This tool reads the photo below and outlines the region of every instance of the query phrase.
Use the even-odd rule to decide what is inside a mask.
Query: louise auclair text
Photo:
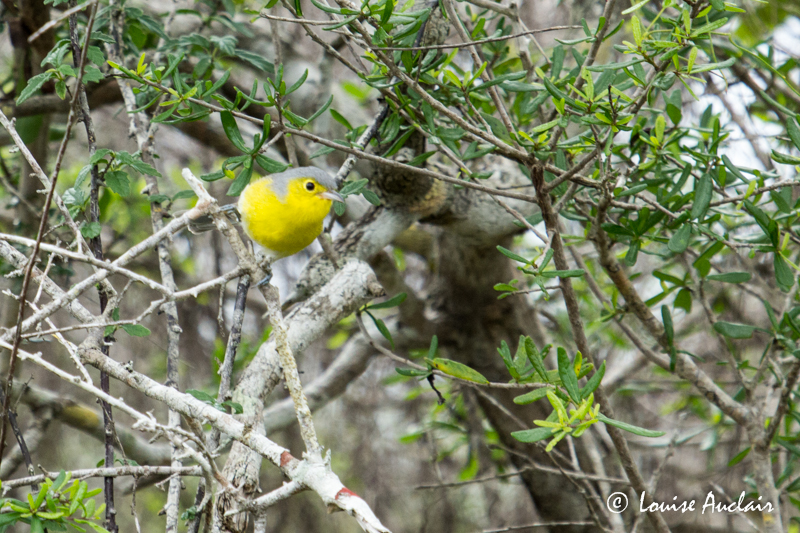
[[[684,513],[689,512],[701,511],[701,514],[710,513],[729,513],[759,511],[771,512],[773,509],[772,503],[761,501],[763,497],[759,496],[757,501],[753,500],[745,502],[745,492],[742,491],[737,501],[726,501],[726,499],[718,499],[715,495],[713,491],[709,491],[706,496],[704,501],[702,507],[698,508],[696,499],[679,501],[677,496],[673,497],[672,502],[658,502],[654,501],[649,505],[645,505],[644,501],[646,493],[642,491],[640,501],[640,512],[664,512],[671,511]]]

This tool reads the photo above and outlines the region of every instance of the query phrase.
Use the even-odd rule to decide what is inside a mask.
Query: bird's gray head
[[[277,196],[283,201],[288,191],[288,184],[293,180],[297,178],[312,178],[327,189],[333,191],[337,190],[336,180],[326,172],[316,167],[300,167],[289,169],[283,172],[273,174],[269,176],[272,180],[272,187]]]

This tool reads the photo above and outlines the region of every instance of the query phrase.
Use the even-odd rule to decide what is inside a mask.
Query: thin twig
[[[17,316],[17,327],[12,345],[2,407],[0,415],[0,464],[2,461],[2,457],[5,446],[6,422],[6,415],[9,409],[10,391],[13,384],[13,376],[15,371],[17,355],[21,341],[22,325],[24,315],[26,298],[33,268],[38,256],[39,249],[49,217],[49,211],[55,192],[59,172],[69,138],[77,116],[75,111],[79,94],[77,90],[71,102],[70,112],[65,133],[60,146],[52,176],[50,180],[50,185],[43,209],[37,234],[30,259],[25,269],[19,301],[19,308]],[[12,122],[8,120],[4,113],[0,109],[0,122],[19,146],[22,142],[17,135]]]
[[[459,43],[449,44],[423,46],[403,47],[382,47],[381,50],[400,51],[419,51],[445,49],[462,48],[476,46],[496,42],[504,41],[528,35],[564,30],[581,29],[581,26],[554,26],[547,28],[523,31],[518,33],[509,35]]]
[[[69,16],[69,31],[73,57],[73,64],[78,73],[75,94],[86,133],[90,156],[96,152],[96,136],[84,84],[82,80],[84,72],[89,43],[97,9],[97,2],[92,4],[86,28],[83,46],[78,42],[77,11]],[[114,466],[114,440],[113,417],[110,405],[101,401],[104,419],[105,435],[105,466],[109,468]],[[112,533],[117,533],[113,478],[107,476],[104,480],[104,494],[106,506],[105,527]],[[95,163],[91,168],[90,202],[88,211],[90,222],[99,223],[99,190],[101,184],[97,166]],[[90,240],[90,247],[96,259],[103,261],[102,237],[98,234]],[[98,289],[101,314],[105,312],[109,296],[102,284]],[[101,388],[105,393],[109,393],[110,387],[108,376],[101,372],[100,379]],[[105,355],[109,354],[109,346],[105,343],[102,348]],[[76,7],[76,0],[70,0],[71,7]]]
[[[9,408],[9,410],[7,414],[12,431],[18,443],[19,448],[29,474],[33,476],[34,469],[30,453],[23,435],[19,427],[17,419],[16,411]],[[4,393],[0,390],[0,397],[5,405],[6,404]],[[34,493],[38,491],[38,483],[33,488]]]
[[[532,181],[536,189],[540,207],[547,230],[553,237],[552,248],[554,253],[553,258],[556,268],[560,270],[569,270],[569,265],[566,258],[557,216],[553,210],[550,195],[545,191],[544,173],[542,167],[533,167],[532,172]],[[585,333],[576,294],[569,278],[560,278],[560,283],[575,343],[585,358],[597,368],[599,367],[589,346]],[[632,456],[626,440],[618,428],[606,425],[627,476],[636,492],[645,495],[644,501],[648,506],[652,501],[652,496],[646,493],[645,483]],[[613,410],[601,384],[595,391],[595,396],[604,414],[610,418],[614,418]],[[669,533],[669,528],[660,512],[648,513],[651,524],[660,533]]]
[[[363,336],[375,350],[395,361],[420,371],[429,371],[431,374],[466,384],[471,386],[475,386],[498,389],[534,389],[551,387],[551,385],[539,382],[525,383],[476,382],[461,378],[433,369],[415,363],[396,354],[374,341],[366,329],[360,311],[356,315],[356,321]]]
[[[91,0],[89,1],[72,7],[63,12],[56,18],[49,21],[38,29],[28,37],[28,43],[32,43],[47,31],[56,26],[66,19],[90,6],[93,6],[98,0]]]
[[[169,466],[123,466],[125,467],[99,468],[85,469],[69,471],[71,478],[80,480],[98,477],[124,477],[129,476],[140,477],[161,476],[177,474],[181,476],[202,476],[202,470],[200,466],[185,466],[177,470]],[[55,479],[59,476],[59,472],[47,472],[47,473],[28,477],[8,480],[3,480],[3,491],[42,482],[46,479]]]

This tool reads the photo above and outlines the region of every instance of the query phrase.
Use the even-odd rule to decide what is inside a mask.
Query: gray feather
[[[292,168],[280,173],[272,174],[268,176],[273,182],[272,188],[281,201],[285,201],[284,200],[288,191],[288,184],[293,180],[297,178],[313,178],[321,185],[327,189],[334,191],[338,189],[335,179],[326,172],[316,167],[299,167],[297,168]]]
[[[213,218],[209,215],[203,215],[195,219],[189,221],[188,227],[189,231],[195,235],[216,229],[216,225]],[[231,223],[237,224],[241,222],[241,216],[236,208],[236,204],[228,204],[219,208]],[[186,211],[180,211],[174,214],[174,216],[178,217]]]

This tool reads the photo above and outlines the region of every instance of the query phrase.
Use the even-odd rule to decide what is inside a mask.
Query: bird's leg
[[[270,262],[264,262],[261,266],[266,273],[265,277],[260,281],[257,284],[258,287],[262,287],[269,284],[273,276]]]
[[[233,223],[237,223],[241,221],[241,217],[238,212],[236,203],[232,203],[220,207],[220,211]]]
[[[267,255],[262,252],[264,251],[257,246],[255,252],[256,259],[258,263],[260,268],[266,273],[265,277],[260,281],[257,284],[258,287],[262,287],[269,284],[273,276],[271,265],[271,259]]]

